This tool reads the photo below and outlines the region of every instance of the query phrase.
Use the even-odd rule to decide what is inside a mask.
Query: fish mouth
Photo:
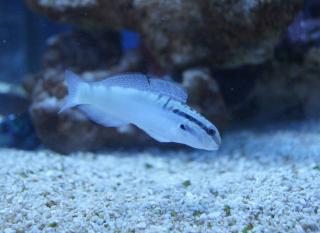
[[[205,141],[206,142],[202,141],[202,146],[198,147],[196,147],[196,148],[208,151],[214,151],[219,149],[221,144],[221,139],[220,135],[217,135],[213,137],[212,136],[210,141],[209,142],[207,137],[205,140]]]
[[[221,137],[219,133],[219,131],[213,138],[214,141],[216,145],[216,149],[220,149],[219,148],[221,145]]]

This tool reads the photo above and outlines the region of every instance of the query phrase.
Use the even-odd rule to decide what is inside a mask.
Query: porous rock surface
[[[58,139],[62,138],[56,131],[57,127],[53,127],[53,131],[48,132],[46,124],[50,124],[52,113],[46,109],[42,103],[53,103],[52,99],[58,98],[54,105],[57,110],[66,93],[64,87],[58,88],[50,84],[57,82],[62,85],[62,69],[71,68],[78,73],[87,72],[89,78],[95,80],[104,75],[130,71],[147,72],[153,69],[160,73],[175,71],[179,74],[190,95],[189,101],[190,105],[202,113],[221,129],[225,127],[229,118],[229,113],[222,95],[225,97],[210,70],[214,67],[235,67],[246,64],[260,64],[273,58],[274,49],[282,34],[293,19],[301,6],[301,0],[224,0],[178,1],[156,0],[149,1],[139,0],[79,0],[75,1],[67,0],[26,0],[33,9],[61,22],[77,24],[84,28],[91,29],[89,35],[77,32],[66,35],[60,35],[49,41],[49,48],[44,57],[45,69],[40,74],[35,86],[30,85],[33,93],[33,103],[31,107],[31,113],[37,129],[43,140],[48,147],[61,152],[51,145],[50,132]],[[269,98],[272,92],[268,92],[269,87],[279,90],[286,90],[282,84],[287,82],[288,73],[276,74],[281,65],[270,68],[276,73],[272,75],[269,85],[263,85],[264,81],[269,82],[270,71],[266,70],[261,71],[257,78],[258,85],[247,92],[248,101],[243,99],[239,98],[239,112],[247,112],[246,108],[240,108],[249,102],[258,105],[260,109],[265,109],[266,103],[274,102],[281,108],[282,95],[273,95],[280,98]],[[144,54],[139,47],[136,51],[120,55],[119,35],[107,30],[127,28],[140,32],[143,42],[141,47],[146,47]],[[79,141],[80,149],[88,149],[95,148],[94,140],[98,144],[97,148],[101,148],[100,140],[93,139],[91,146],[84,146],[86,140]],[[115,141],[123,141],[122,137],[111,134]],[[59,116],[55,116],[57,121],[63,125],[62,121],[68,122]],[[93,133],[88,139],[100,137],[100,133]],[[77,143],[73,143],[73,147],[69,151],[77,150]],[[65,134],[70,133],[70,142],[74,134],[66,130]],[[150,61],[154,63],[156,68],[150,68]],[[301,100],[308,98],[306,94],[302,94]],[[230,90],[237,86],[231,81],[233,85]],[[273,112],[273,108],[264,112]],[[63,129],[72,130],[71,126]],[[75,129],[76,135],[81,134]],[[290,94],[280,92],[286,96]],[[52,80],[44,82],[40,80]],[[301,93],[295,92],[296,96]],[[85,128],[81,132],[85,133]]]
[[[272,57],[274,47],[278,42],[281,34],[292,20],[294,16],[301,7],[302,0],[222,0],[207,0],[195,1],[191,0],[181,1],[157,0],[148,1],[142,0],[54,0],[26,0],[32,8],[54,19],[64,22],[79,24],[85,27],[97,27],[128,28],[137,31],[142,34],[143,39],[149,49],[154,55],[158,62],[166,68],[186,67],[195,64],[213,64],[221,66],[236,66],[244,64],[255,64],[263,62]]]

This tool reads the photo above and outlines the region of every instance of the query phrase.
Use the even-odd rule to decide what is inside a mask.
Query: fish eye
[[[215,135],[216,133],[216,131],[215,130],[211,128],[212,129],[208,129],[207,133],[211,136]]]
[[[181,124],[180,127],[182,130],[186,130],[186,128],[184,124]]]

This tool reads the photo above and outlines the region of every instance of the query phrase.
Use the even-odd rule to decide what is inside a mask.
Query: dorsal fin
[[[130,74],[125,74],[113,76],[102,81],[98,82],[99,83],[108,86],[117,86],[136,89],[144,91],[148,91],[161,94],[166,95],[183,103],[186,103],[188,95],[184,89],[177,83],[165,80],[160,79],[152,78],[146,75],[137,73],[132,73]]]

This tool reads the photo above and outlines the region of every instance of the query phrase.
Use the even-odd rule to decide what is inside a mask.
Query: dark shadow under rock
[[[248,92],[246,100],[241,103],[238,109],[238,114],[247,110],[246,115],[259,119],[265,119],[281,121],[287,121],[291,119],[312,118],[316,118],[320,117],[320,91],[319,93],[320,80],[319,76],[320,70],[320,48],[313,48],[308,50],[305,55],[302,55],[302,60],[294,61],[288,61],[275,59],[261,67],[260,73],[256,73],[255,84]]]
[[[80,72],[90,70],[101,69],[105,69],[117,63],[121,56],[120,34],[117,32],[109,30],[103,30],[83,31],[78,30],[56,35],[48,39],[48,48],[44,56],[44,66],[47,67],[65,69],[65,68],[74,69]]]

